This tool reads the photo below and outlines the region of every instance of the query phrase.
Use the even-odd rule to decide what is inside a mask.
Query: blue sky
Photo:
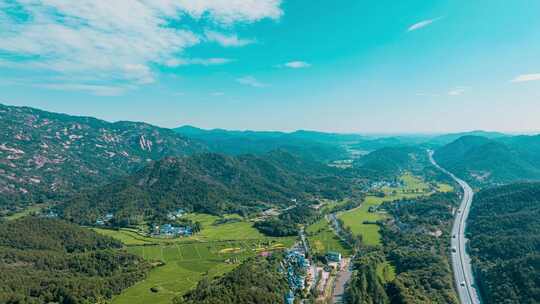
[[[123,1],[80,0],[0,0],[0,101],[7,104],[31,106],[71,114],[94,116],[108,120],[137,120],[168,127],[190,124],[206,128],[273,130],[309,129],[344,132],[439,132],[481,129],[508,131],[540,131],[540,2],[533,0],[450,1],[394,0],[361,1],[249,0],[140,0]]]

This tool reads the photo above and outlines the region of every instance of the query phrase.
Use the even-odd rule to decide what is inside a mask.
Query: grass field
[[[93,228],[96,232],[113,237],[123,242],[127,247],[128,251],[150,261],[162,261],[166,265],[154,268],[145,280],[127,289],[120,295],[113,299],[113,304],[141,304],[145,303],[170,304],[173,297],[184,293],[195,287],[198,281],[205,276],[212,278],[223,274],[231,270],[238,265],[225,262],[232,257],[241,261],[262,251],[289,248],[295,241],[295,237],[283,238],[269,238],[259,233],[252,224],[236,216],[240,221],[215,225],[215,221],[220,217],[204,214],[188,214],[189,218],[202,223],[202,231],[194,236],[187,238],[167,239],[153,238],[140,235],[135,230],[127,229],[113,230]],[[159,290],[155,293],[150,289]]]
[[[387,196],[383,198],[372,196],[367,196],[364,200],[361,206],[346,212],[339,214],[338,218],[342,220],[345,226],[349,227],[354,234],[361,235],[365,244],[370,245],[380,245],[380,239],[379,226],[374,224],[365,224],[364,221],[374,222],[385,218],[387,216],[383,213],[377,213],[369,212],[369,208],[373,206],[378,206],[385,201],[391,201],[399,196]]]
[[[311,225],[306,228],[306,232],[310,246],[313,252],[317,254],[324,254],[329,251],[336,251],[341,253],[344,257],[350,256],[351,252],[351,248],[338,237],[330,227],[326,219],[323,218]]]

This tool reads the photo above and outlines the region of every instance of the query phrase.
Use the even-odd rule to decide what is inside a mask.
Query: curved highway
[[[469,214],[470,208],[474,195],[471,187],[464,181],[460,179],[437,164],[433,157],[434,151],[429,151],[429,157],[432,164],[440,170],[450,176],[460,185],[463,190],[463,198],[455,217],[452,229],[451,248],[451,255],[452,265],[456,286],[461,304],[479,304],[480,302],[477,291],[473,285],[474,281],[470,257],[466,251],[466,244],[467,240],[465,237],[466,221]]]

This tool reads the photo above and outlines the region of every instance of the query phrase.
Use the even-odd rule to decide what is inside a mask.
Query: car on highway
[[[465,287],[466,284],[465,281],[462,281],[460,284],[461,287]]]
[[[455,253],[457,252],[457,248],[456,247],[452,247],[452,252]]]

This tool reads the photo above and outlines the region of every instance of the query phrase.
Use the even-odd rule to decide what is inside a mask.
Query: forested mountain
[[[90,185],[103,184],[144,165],[149,161],[172,155],[184,155],[204,150],[205,146],[178,134],[171,130],[160,128],[143,123],[127,122],[112,123],[88,117],[79,117],[53,113],[26,107],[5,106],[0,104],[0,167],[0,208],[7,203],[39,201],[45,199],[62,197],[66,194],[72,193]]]
[[[364,175],[368,175],[381,177],[395,175],[403,170],[413,170],[422,169],[424,165],[429,163],[426,150],[418,147],[385,147],[372,152],[360,158],[354,162],[354,166],[358,169],[360,174]]]
[[[290,206],[295,201],[305,201],[317,196],[328,198],[338,199],[351,194],[354,185],[350,178],[344,176],[342,170],[330,167],[323,164],[302,159],[282,151],[276,151],[261,156],[243,155],[235,157],[212,153],[195,155],[187,157],[169,158],[154,162],[130,176],[116,181],[111,184],[82,194],[62,204],[59,209],[65,218],[82,223],[94,223],[96,218],[107,213],[113,213],[118,224],[133,222],[157,213],[164,213],[179,208],[214,214],[229,212],[243,213],[260,210],[269,206]]]
[[[477,184],[496,183],[506,183],[514,181],[540,179],[540,136],[527,136],[505,137],[494,139],[476,136],[465,136],[437,150],[434,157],[443,167],[472,182]]]
[[[467,136],[475,136],[482,137],[490,139],[498,139],[509,136],[505,134],[498,132],[485,131],[479,130],[474,131],[457,133],[452,133],[440,135],[432,138],[427,142],[431,145],[437,146],[441,146],[446,145],[453,142],[462,137]]]
[[[121,244],[113,239],[99,235],[90,230],[57,220],[40,218],[27,217],[19,220],[0,223],[0,303],[101,303],[145,277],[150,265],[142,259],[119,250]]]
[[[540,303],[540,183],[519,183],[483,190],[476,196],[471,208],[467,233],[470,243],[470,251],[477,284],[485,303]]]
[[[313,160],[325,162],[340,159],[347,158],[348,154],[343,145],[348,143],[357,141],[362,137],[359,135],[354,135],[327,133],[308,131],[298,131],[290,133],[263,131],[233,131],[220,129],[206,130],[190,126],[183,126],[174,130],[181,134],[204,142],[212,152],[234,155],[247,154],[262,154],[279,149]]]
[[[199,282],[196,288],[185,295],[176,298],[173,302],[175,304],[247,304],[251,303],[264,304],[276,304],[285,303],[285,296],[289,288],[284,271],[279,271],[281,259],[281,255],[277,255],[266,258],[253,258],[246,261],[233,271],[220,278],[210,281],[207,277]]]

